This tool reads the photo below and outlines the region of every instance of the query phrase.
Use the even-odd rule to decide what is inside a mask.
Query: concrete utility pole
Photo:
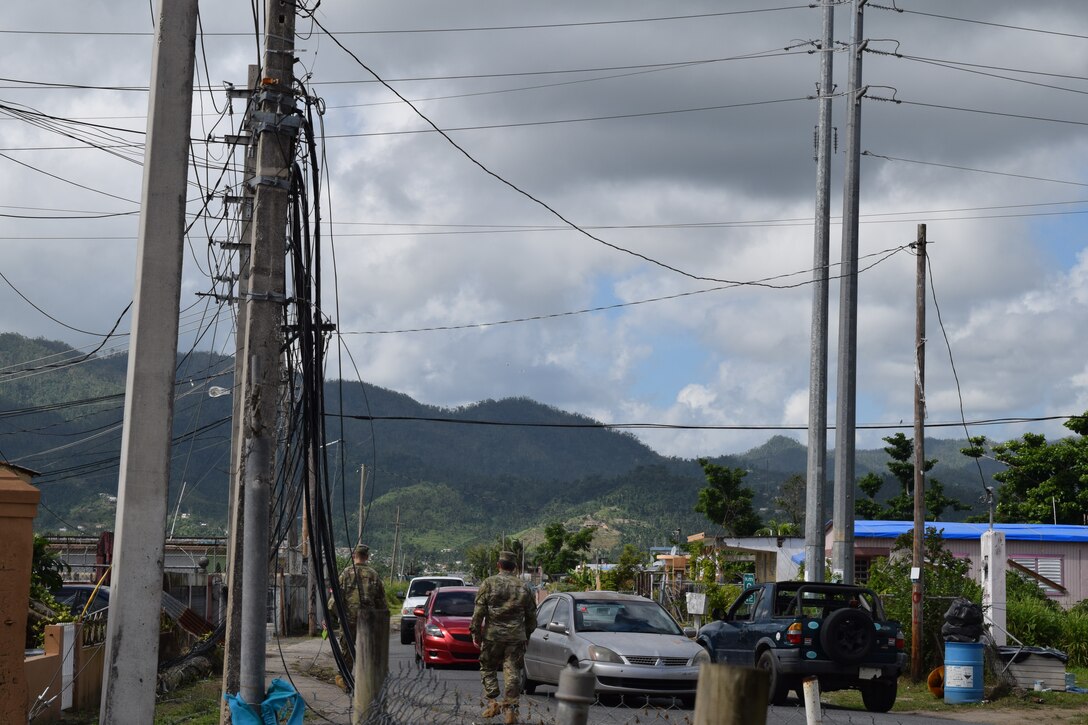
[[[104,659],[100,722],[104,725],[153,722],[154,710],[167,508],[183,253],[187,167],[193,88],[197,0],[160,1],[157,5],[157,24],[152,63],[134,299],[127,378],[115,529],[111,602]]]
[[[250,183],[256,172],[255,146],[251,134],[245,137],[244,178],[243,195],[238,199],[240,220],[239,241],[236,245],[239,257],[235,335],[236,347],[234,366],[229,504],[228,511],[229,531],[226,582],[228,596],[224,640],[223,695],[237,693],[240,685],[240,653],[241,607],[243,598],[242,575],[244,568],[242,537],[245,511],[241,469],[243,453],[246,377],[248,356],[246,342],[247,308],[241,293],[249,289],[253,199]],[[242,97],[246,98],[245,130],[250,130],[252,117],[251,101],[259,80],[260,67],[250,64],[247,76],[247,85]],[[230,722],[230,712],[226,701],[221,698],[220,723]]]
[[[916,352],[914,398],[914,478],[913,569],[917,576],[912,578],[912,637],[911,668],[912,680],[919,681],[923,675],[923,631],[924,561],[925,484],[924,470],[925,368],[926,286],[927,244],[925,223],[917,226],[917,240],[915,246],[917,261],[916,286]]]
[[[854,583],[854,513],[857,340],[857,277],[860,185],[860,138],[861,102],[865,91],[862,87],[863,23],[863,8],[868,0],[852,0],[853,26],[850,50],[851,56],[847,90],[848,114],[842,234],[838,353],[835,466],[833,516],[832,569],[846,583]]]
[[[833,91],[834,7],[832,0],[822,0],[822,38],[820,47],[819,120],[817,135],[817,190],[815,222],[812,322],[810,353],[810,380],[805,534],[805,580],[812,582],[824,582],[825,556],[825,502],[827,439],[827,398],[829,277],[831,124]]]
[[[273,463],[281,386],[282,329],[285,299],[285,244],[291,168],[300,121],[295,104],[293,84],[295,0],[266,0],[266,45],[254,116],[257,145],[250,286],[246,295],[247,317],[246,339],[245,440],[242,466],[244,482],[245,529],[243,533],[243,591],[240,654],[240,694],[247,703],[256,704],[264,700],[270,501],[274,472]]]

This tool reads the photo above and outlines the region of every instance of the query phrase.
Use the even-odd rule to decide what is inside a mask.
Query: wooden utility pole
[[[136,273],[119,474],[110,611],[104,657],[100,722],[106,725],[153,722],[154,714],[166,522],[184,238],[186,189],[195,57],[197,0],[160,1],[157,5],[138,240]]]
[[[229,504],[228,508],[229,536],[227,547],[227,571],[225,576],[227,595],[224,641],[222,695],[238,693],[240,682],[240,646],[243,560],[242,535],[244,528],[244,494],[241,471],[243,453],[246,377],[248,357],[245,334],[248,309],[241,294],[249,289],[253,199],[253,192],[250,183],[256,172],[255,143],[251,133],[252,103],[259,79],[259,67],[250,64],[247,75],[247,85],[243,92],[232,90],[232,98],[244,98],[246,102],[245,133],[237,140],[244,143],[244,186],[242,196],[236,198],[240,220],[239,240],[236,244],[238,255],[238,270],[235,338],[236,345],[234,366]],[[220,697],[220,723],[231,722],[227,701]]]
[[[281,387],[281,356],[285,298],[285,242],[294,149],[301,119],[296,108],[293,84],[295,0],[266,0],[265,54],[256,97],[253,130],[257,140],[256,173],[254,177],[253,228],[249,288],[244,299],[247,307],[245,397],[243,473],[244,485],[245,527],[243,534],[242,611],[241,616],[239,693],[248,704],[262,702],[265,689],[265,653],[268,579],[270,502],[274,473],[274,456]]]
[[[923,677],[923,630],[925,487],[924,425],[925,411],[925,337],[927,242],[925,224],[918,224],[915,250],[917,261],[916,286],[916,349],[914,415],[914,504],[912,584],[912,632],[911,675],[913,680],[918,681]]]
[[[390,586],[392,586],[396,569],[396,559],[399,541],[400,517],[400,509],[399,505],[396,509],[395,532],[391,562],[390,581]]]

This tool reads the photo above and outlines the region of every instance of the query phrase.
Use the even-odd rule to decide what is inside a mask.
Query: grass
[[[1066,722],[1088,723],[1088,694],[1057,692],[1040,692],[1017,690],[998,695],[994,693],[994,699],[975,704],[950,705],[930,693],[924,681],[915,683],[908,676],[899,679],[898,696],[892,712],[912,712],[916,711],[935,712],[980,712],[1000,710],[1024,710],[1026,714],[1033,710],[1066,710],[1071,714],[1083,712],[1083,716]],[[823,694],[821,700],[832,705],[854,709],[864,709],[860,693],[855,690],[844,690]],[[1076,675],[1078,684],[1083,687],[1088,683],[1088,668],[1070,668]],[[987,687],[986,694],[991,696],[991,690]]]

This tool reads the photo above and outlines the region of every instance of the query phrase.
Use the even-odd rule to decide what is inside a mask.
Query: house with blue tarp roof
[[[1008,571],[1017,571],[1034,580],[1052,598],[1066,608],[1088,597],[1088,526],[1036,524],[995,524],[992,528],[1005,534]],[[901,535],[913,531],[913,521],[880,521],[858,520],[855,524],[855,580],[861,582],[867,579],[869,567],[874,558],[888,556],[897,538]],[[981,535],[989,528],[989,524],[954,522],[926,522],[925,527],[939,530],[947,548],[954,556],[971,560],[970,575],[978,578]],[[827,539],[829,557],[832,534],[829,528]]]

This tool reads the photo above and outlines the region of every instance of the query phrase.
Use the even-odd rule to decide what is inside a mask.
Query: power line
[[[676,299],[741,287],[753,286],[774,289],[790,289],[808,285],[814,282],[810,279],[796,283],[776,285],[770,282],[804,274],[811,274],[814,270],[810,269],[796,272],[786,273],[748,282],[738,282],[712,288],[692,291],[633,301],[576,310],[482,323],[474,323],[406,329],[361,331],[354,332],[346,331],[341,335],[382,335],[468,329],[486,329],[487,327],[532,322],[612,310]],[[903,250],[907,247],[902,246],[867,255],[861,259],[878,256],[882,257],[865,268],[857,270],[859,274],[872,268]],[[839,279],[842,275],[828,278]]]
[[[866,150],[861,155],[892,161],[945,168],[956,170],[1037,181],[1077,186],[1088,187],[1088,183],[1043,177],[967,167],[936,162],[931,162],[879,154]]]
[[[695,280],[717,282],[729,284],[730,280],[694,274],[652,258],[648,256],[609,242],[590,233],[565,217],[557,210],[542,200],[490,169],[472,155],[446,132],[440,128],[425,114],[408,100],[349,49],[334,35],[330,33],[329,37],[361,67],[369,73],[387,89],[406,104],[413,112],[467,159],[491,177],[543,208],[561,221],[580,233],[604,246],[640,259],[651,264]],[[328,32],[316,17],[312,17],[313,22]]]
[[[442,28],[381,29],[375,30],[339,31],[338,35],[420,34],[521,30],[600,26],[688,20],[768,13],[812,8],[809,4],[696,14],[574,22],[516,25],[474,26]],[[52,35],[71,36],[149,37],[154,33],[138,31],[72,31],[17,29],[0,30],[0,34]],[[208,37],[249,37],[252,32],[201,32]],[[322,30],[321,34],[332,35],[319,24]]]
[[[1080,39],[1088,39],[1088,35],[1079,34],[1008,24],[999,23],[969,18],[958,17],[934,13],[875,5],[870,5],[873,9],[892,10],[903,13],[940,19],[1020,31]]]
[[[415,422],[494,427],[561,429],[591,429],[605,430],[612,429],[635,430],[653,429],[668,430],[802,431],[808,429],[808,424],[682,424],[660,423],[606,423],[596,422],[574,423],[550,423],[535,421],[509,421],[423,416],[385,416],[364,414],[326,413],[326,417],[341,417],[354,420],[381,422]],[[1062,420],[1083,417],[1083,414],[1071,414],[1033,417],[1015,417],[973,420],[967,423],[974,426],[993,426]],[[870,430],[897,430],[912,429],[913,424],[857,424],[855,428]],[[963,427],[963,421],[926,423],[929,428]],[[835,426],[829,424],[828,429],[834,430]]]

